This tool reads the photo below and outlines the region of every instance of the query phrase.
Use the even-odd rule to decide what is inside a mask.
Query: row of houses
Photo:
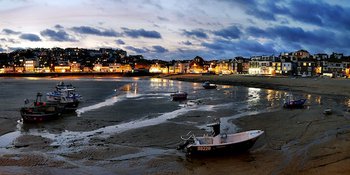
[[[164,64],[153,64],[151,71],[165,73],[204,73],[227,74],[240,74],[263,75],[271,75],[300,76],[307,77],[323,75],[333,77],[350,77],[350,58],[338,53],[332,53],[331,55],[323,54],[319,54],[311,55],[307,50],[297,50],[299,51],[288,53],[282,53],[278,56],[254,56],[250,58],[236,57],[234,59],[220,60],[204,61],[201,57],[197,57],[189,61],[178,61],[168,67]]]
[[[323,54],[319,54],[311,55],[307,50],[299,50],[295,52],[282,53],[278,56],[252,56],[251,58],[237,57],[232,59],[220,60],[214,60],[206,61],[202,58],[198,56],[191,60],[174,60],[170,61],[156,60],[149,60],[143,59],[142,55],[126,56],[126,53],[120,57],[121,60],[117,62],[104,62],[98,59],[90,64],[85,64],[78,61],[57,60],[55,65],[50,65],[42,66],[39,60],[35,59],[26,59],[21,60],[22,64],[18,65],[8,65],[0,68],[0,73],[16,72],[18,73],[27,72],[29,73],[38,72],[114,72],[123,73],[139,71],[146,71],[152,73],[164,73],[168,74],[175,73],[201,73],[224,74],[240,74],[263,75],[277,75],[300,76],[308,77],[324,75],[333,77],[338,76],[342,77],[344,76],[349,77],[350,71],[350,57],[337,53],[332,53],[331,55]],[[100,54],[99,51],[94,54]]]

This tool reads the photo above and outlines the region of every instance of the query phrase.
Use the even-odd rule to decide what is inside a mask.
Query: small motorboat
[[[171,93],[172,100],[175,101],[179,101],[186,100],[187,99],[187,95],[189,95],[185,92],[180,91],[172,94]]]
[[[287,95],[285,99],[283,107],[286,108],[291,108],[289,109],[298,108],[303,108],[306,101],[306,99],[301,99],[295,100],[292,95]]]
[[[213,127],[213,133],[211,136],[205,135],[202,137],[198,137],[193,134],[188,133],[186,136],[181,136],[181,138],[185,142],[178,146],[178,150],[184,150],[187,155],[200,154],[226,153],[246,151],[252,147],[260,136],[265,132],[261,130],[254,130],[248,131],[232,134],[225,134],[227,133],[220,134],[220,121],[206,126]]]
[[[331,110],[333,109],[328,108],[324,110],[323,113],[325,115],[331,115],[333,111]]]
[[[216,89],[217,87],[217,85],[216,84],[212,84],[208,81],[205,82],[201,85],[206,89]]]
[[[56,86],[56,90],[60,92],[62,90],[66,90],[75,91],[75,87],[71,84],[66,84],[63,82],[59,82]]]
[[[44,102],[41,101],[42,94],[41,93],[37,93],[37,95],[36,99],[33,104],[29,106],[25,106],[20,109],[21,117],[22,115],[23,122],[40,122],[57,119],[61,116],[62,112],[62,108],[61,107],[57,105]],[[26,98],[25,103],[25,104],[29,104],[29,100],[27,99]]]

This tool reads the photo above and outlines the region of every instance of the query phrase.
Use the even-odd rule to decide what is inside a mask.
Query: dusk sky
[[[208,60],[215,59],[232,58],[236,56],[271,55],[278,55],[282,52],[289,52],[304,49],[308,50],[311,54],[339,52],[350,56],[350,2],[346,0],[337,0],[327,1],[317,0],[313,1],[303,0],[273,0],[269,1],[253,0],[132,0],[64,0],[57,1],[46,0],[0,0],[0,52],[9,52],[19,48],[32,48],[73,47],[97,49],[102,47],[126,50],[130,54],[142,54],[148,59],[161,59],[165,60],[180,59],[190,59],[198,55]]]

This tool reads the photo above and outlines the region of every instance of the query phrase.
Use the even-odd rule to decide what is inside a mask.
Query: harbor
[[[330,172],[346,171],[348,144],[347,138],[350,130],[348,123],[350,116],[348,111],[349,99],[343,96],[334,96],[326,94],[314,94],[297,91],[292,91],[294,96],[307,98],[304,109],[283,109],[283,100],[290,91],[227,85],[222,85],[214,81],[210,82],[217,84],[217,89],[205,89],[201,83],[179,81],[159,78],[104,78],[94,79],[81,77],[72,79],[58,78],[32,78],[2,79],[2,98],[8,102],[1,105],[1,119],[0,154],[1,172],[12,174],[30,173],[42,174],[46,172],[84,174],[88,171],[93,174],[201,174],[228,173],[234,171],[238,174],[269,174],[294,173],[317,174],[325,169]],[[182,141],[180,137],[191,131],[196,135],[201,136],[211,131],[205,126],[214,119],[219,119],[221,123],[221,132],[229,134],[251,130],[260,129],[265,132],[248,151],[218,156],[197,157],[189,157],[183,152],[175,149]],[[20,122],[19,104],[23,104],[23,100],[39,91],[46,92],[62,81],[73,84],[78,92],[84,97],[75,113],[64,114],[61,119],[36,124]],[[187,100],[173,101],[170,95],[179,91],[188,92]],[[14,91],[22,84],[26,84],[26,91]],[[329,115],[324,115],[323,110],[330,107],[333,112]]]

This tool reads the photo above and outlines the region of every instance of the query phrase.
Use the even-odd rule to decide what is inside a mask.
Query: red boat
[[[41,99],[42,94],[40,93],[38,93],[35,102],[30,106],[26,106],[21,108],[20,111],[23,121],[24,122],[40,122],[57,119],[58,118],[61,116],[62,108],[57,105],[49,104],[51,103],[42,102]],[[29,102],[30,101],[26,100],[25,103],[28,104]]]

